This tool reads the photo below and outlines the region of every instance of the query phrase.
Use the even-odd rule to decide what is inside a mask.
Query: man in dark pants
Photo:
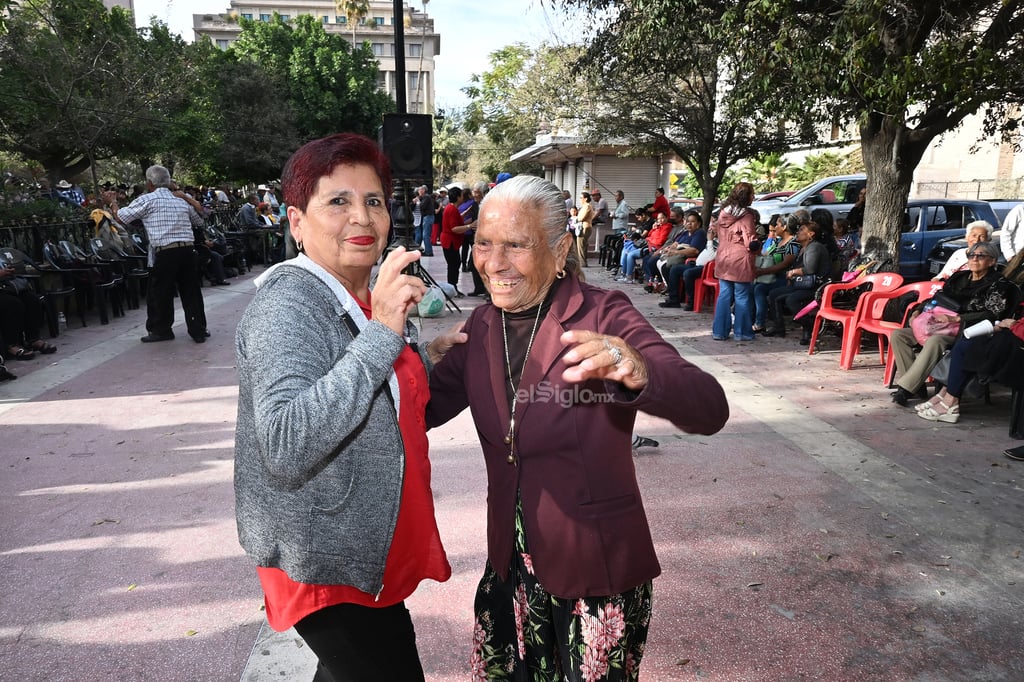
[[[154,165],[146,170],[147,192],[119,211],[115,196],[109,197],[111,211],[119,221],[126,222],[141,219],[148,234],[151,270],[147,295],[147,335],[140,339],[145,343],[173,340],[174,335],[171,329],[174,322],[174,294],[176,287],[184,310],[189,335],[197,343],[203,343],[209,337],[194,244],[193,226],[202,226],[201,205],[182,191],[172,191],[173,186],[169,172],[164,166]]]

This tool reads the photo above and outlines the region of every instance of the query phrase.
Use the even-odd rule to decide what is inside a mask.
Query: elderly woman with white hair
[[[990,242],[994,229],[990,223],[984,220],[970,222],[966,227],[965,234],[967,245],[953,253],[947,261],[942,270],[934,277],[933,281],[945,281],[955,272],[966,269],[968,265],[968,250],[979,242]]]
[[[690,433],[711,434],[722,428],[729,415],[724,391],[714,378],[686,360],[665,341],[622,292],[605,290],[583,283],[561,192],[552,184],[538,177],[520,176],[495,186],[481,203],[473,259],[493,300],[476,308],[464,326],[469,342],[453,348],[431,373],[427,426],[441,425],[470,407],[488,472],[487,518],[488,558],[476,597],[472,661],[474,679],[637,680],[651,613],[652,580],[661,572],[642,502],[631,452],[632,429],[638,410],[657,416]]]

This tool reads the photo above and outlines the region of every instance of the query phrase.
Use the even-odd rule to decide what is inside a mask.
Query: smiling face
[[[983,227],[976,227],[971,229],[966,238],[968,247],[974,246],[976,243],[984,241],[991,241],[987,230]]]
[[[474,263],[490,294],[494,305],[509,312],[523,311],[541,303],[559,271],[564,269],[572,237],[565,232],[553,251],[550,247],[542,226],[543,222],[540,210],[511,199],[491,199],[480,213],[473,251]]]
[[[379,258],[386,245],[390,222],[386,206],[386,200],[380,179],[371,165],[337,165],[331,174],[320,179],[304,211],[292,206],[287,209],[292,233],[296,241],[302,244],[304,253],[350,288],[364,278],[368,280],[371,268]]]

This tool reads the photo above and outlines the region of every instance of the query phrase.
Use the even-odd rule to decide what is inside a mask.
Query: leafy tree
[[[30,0],[15,6],[6,21],[6,30],[0,37],[0,66],[4,75],[2,94],[5,104],[0,122],[0,147],[39,162],[52,181],[73,176],[91,167],[96,182],[95,162],[137,145],[139,140],[151,139],[160,114],[173,106],[173,94],[182,88],[173,78],[179,70],[166,32],[155,26],[149,41],[136,30],[130,16],[118,6],[109,11],[97,0]],[[153,41],[164,40],[160,63],[149,61]]]
[[[285,88],[280,76],[269,74],[260,64],[239,58],[233,51],[221,51],[206,40],[197,46],[200,78],[205,87],[198,89],[186,114],[180,118],[182,138],[175,147],[197,181],[206,183],[227,179],[239,182],[259,182],[278,177],[286,160],[300,144],[297,128],[297,117],[290,102],[278,95]]]
[[[348,131],[374,136],[384,114],[395,110],[394,101],[377,87],[378,65],[368,44],[352,47],[341,35],[327,33],[320,22],[312,15],[300,15],[287,24],[276,14],[271,22],[263,22],[241,19],[242,31],[238,39],[229,49],[239,60],[257,64],[278,83],[277,99],[287,102],[295,112],[298,136],[305,141],[341,131]]]
[[[468,153],[466,134],[462,128],[464,114],[459,111],[455,111],[442,118],[434,117],[433,122],[432,151],[435,176],[435,184],[439,186],[451,182],[457,174],[465,170]]]
[[[758,192],[768,192],[780,190],[784,188],[789,177],[794,170],[791,163],[785,160],[781,153],[773,152],[751,160],[744,169],[743,178],[752,183]]]
[[[351,43],[354,47],[356,43],[356,31],[358,22],[366,17],[369,13],[369,0],[336,0],[335,5],[336,9],[346,17],[346,21],[351,29]]]
[[[534,144],[539,129],[556,127],[563,122],[575,123],[576,111],[570,104],[574,90],[585,90],[585,83],[572,74],[573,61],[580,55],[577,48],[542,45],[535,51],[520,42],[492,52],[489,56],[490,69],[482,74],[473,74],[470,85],[462,90],[470,99],[466,114],[466,130],[470,133],[484,132],[489,145],[478,151],[484,173],[491,177],[502,171],[517,173],[535,172],[538,168],[534,163],[513,163],[508,160],[512,154]],[[578,88],[573,86],[580,81]]]
[[[898,259],[898,245],[903,214],[915,170],[929,144],[938,136],[955,129],[969,115],[985,110],[989,132],[1012,133],[1017,121],[1007,117],[1010,107],[1024,100],[1024,83],[1019,66],[1024,60],[1024,2],[1020,0],[913,0],[897,3],[880,0],[778,0],[771,2],[740,2],[722,20],[729,31],[750,24],[774,27],[775,35],[764,51],[773,72],[784,70],[791,73],[806,101],[817,105],[819,119],[837,112],[841,120],[854,120],[859,127],[864,164],[869,179],[863,238],[866,253],[873,257]]]
[[[766,93],[772,88],[785,88],[790,81],[784,72],[766,72],[759,26],[746,24],[741,31],[722,23],[722,16],[737,4],[729,0],[632,0],[624,4],[609,0],[573,0],[573,4],[604,16],[579,67],[596,81],[591,91],[601,95],[591,103],[581,124],[593,142],[619,138],[630,142],[637,153],[675,152],[700,187],[706,222],[729,169],[741,161],[813,140],[813,128],[805,122],[788,125]]]

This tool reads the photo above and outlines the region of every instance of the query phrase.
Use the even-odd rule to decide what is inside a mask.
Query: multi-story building
[[[328,32],[338,33],[357,43],[369,42],[380,65],[378,79],[380,88],[394,98],[396,94],[395,37],[396,22],[404,29],[407,108],[408,113],[433,113],[435,100],[434,59],[440,51],[440,35],[434,31],[434,21],[425,12],[416,10],[407,3],[403,4],[403,16],[396,18],[393,11],[394,3],[387,0],[369,2],[369,13],[353,25],[334,3],[321,0],[231,0],[229,9],[224,14],[193,14],[193,29],[197,40],[205,35],[223,50],[236,40],[241,30],[239,18],[270,22],[275,12],[285,20],[305,14],[317,17]]]

